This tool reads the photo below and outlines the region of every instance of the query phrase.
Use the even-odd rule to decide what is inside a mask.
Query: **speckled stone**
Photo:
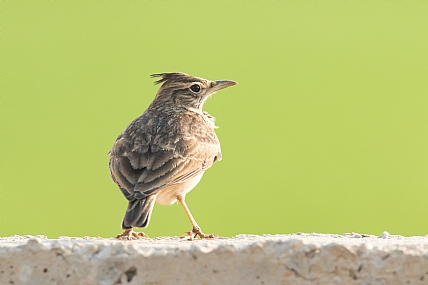
[[[353,233],[344,235],[324,234],[254,235],[241,235],[231,238],[219,238],[211,240],[186,241],[177,237],[165,237],[128,241],[87,237],[79,238],[62,237],[58,239],[48,239],[43,236],[14,236],[0,239],[0,284],[80,284],[85,285],[142,284],[146,285],[163,284],[289,284],[297,285],[304,284],[359,284],[363,285],[428,284],[428,237],[407,237],[397,236],[384,232],[380,237]]]

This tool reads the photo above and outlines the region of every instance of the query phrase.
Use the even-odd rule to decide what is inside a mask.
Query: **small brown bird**
[[[191,214],[185,202],[185,195],[197,185],[206,169],[210,168],[214,162],[221,160],[221,151],[219,141],[214,131],[215,127],[215,118],[202,111],[203,104],[212,94],[221,89],[237,84],[236,82],[228,80],[212,81],[182,73],[164,73],[150,75],[161,78],[155,84],[162,84],[153,101],[145,112],[128,125],[126,129],[119,135],[110,152],[109,166],[112,179],[118,186],[128,201],[128,206],[122,224],[123,234],[118,235],[117,238],[133,239],[146,236],[143,232],[137,233],[133,231],[134,226],[144,228],[148,226],[151,214],[155,203],[166,205],[170,205],[178,200],[183,207],[193,226],[192,231],[186,232],[191,240],[197,236],[201,238],[214,238],[215,234],[204,234]]]

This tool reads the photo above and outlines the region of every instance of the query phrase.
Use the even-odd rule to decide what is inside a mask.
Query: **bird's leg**
[[[124,236],[126,239],[127,240],[133,240],[143,238],[147,238],[148,236],[143,232],[134,232],[132,228],[131,229],[127,229],[121,234],[119,234],[115,237],[118,239],[122,239]]]
[[[185,196],[183,195],[179,195],[178,194],[177,199],[183,207],[193,227],[192,231],[186,232],[184,233],[188,235],[189,235],[189,240],[192,240],[198,236],[202,239],[207,238],[214,238],[218,235],[214,234],[204,234],[201,230],[201,229],[193,217],[190,211],[185,202]]]

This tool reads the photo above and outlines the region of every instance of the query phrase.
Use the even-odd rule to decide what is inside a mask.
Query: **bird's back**
[[[220,143],[214,131],[212,116],[178,108],[167,108],[160,110],[149,108],[144,114],[134,120],[118,137],[110,153],[110,170],[112,178],[118,185],[128,200],[135,198],[140,199],[150,195],[159,193],[162,189],[187,182],[199,176],[217,160],[221,159]]]

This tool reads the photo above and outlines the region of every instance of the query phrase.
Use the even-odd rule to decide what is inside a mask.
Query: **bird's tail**
[[[126,230],[131,228],[136,227],[144,228],[148,226],[151,215],[156,199],[156,195],[152,195],[142,199],[137,199],[129,202],[122,224],[122,229]]]

